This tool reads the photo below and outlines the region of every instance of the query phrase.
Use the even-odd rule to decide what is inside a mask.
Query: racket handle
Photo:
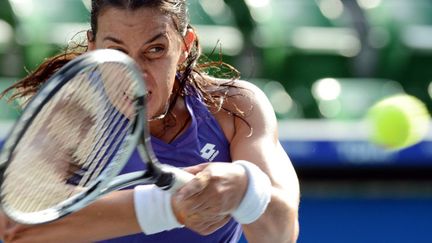
[[[182,169],[174,167],[167,167],[163,169],[165,169],[172,173],[173,177],[171,186],[166,190],[171,193],[175,193],[178,190],[188,182],[192,180],[195,176],[192,174]]]

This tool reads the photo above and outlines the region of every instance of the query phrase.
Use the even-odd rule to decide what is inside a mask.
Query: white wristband
[[[269,178],[259,167],[252,163],[247,161],[240,160],[233,163],[243,166],[246,171],[248,178],[248,187],[246,192],[239,206],[232,214],[234,219],[241,224],[249,224],[255,221],[263,214],[267,207],[271,199],[271,191],[272,186]]]
[[[136,186],[134,190],[134,199],[135,213],[139,224],[142,230],[146,234],[153,234],[172,229],[177,228],[183,227],[183,225],[178,222],[173,212],[171,204],[171,194],[167,192],[160,189],[153,185],[143,185],[139,186]]]

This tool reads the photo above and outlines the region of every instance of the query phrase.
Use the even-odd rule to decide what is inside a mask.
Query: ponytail
[[[71,60],[83,53],[81,52],[65,52],[67,53],[62,53],[47,59],[35,70],[29,74],[29,75],[15,83],[2,92],[0,94],[0,99],[4,97],[8,93],[14,89],[14,92],[8,100],[11,101],[20,98],[27,98],[33,96],[46,81],[57,71],[67,63]]]

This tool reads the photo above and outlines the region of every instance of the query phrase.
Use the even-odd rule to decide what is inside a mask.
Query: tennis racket
[[[181,169],[159,163],[151,147],[147,124],[145,83],[140,72],[131,58],[121,52],[113,50],[98,50],[83,54],[71,61],[53,75],[41,88],[28,104],[12,129],[0,154],[1,205],[4,212],[15,221],[24,224],[37,224],[53,221],[84,207],[101,196],[115,190],[138,184],[153,184],[172,193],[194,177]],[[136,148],[146,166],[147,170],[118,175]]]

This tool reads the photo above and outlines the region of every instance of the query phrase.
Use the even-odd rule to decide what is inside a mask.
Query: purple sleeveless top
[[[202,102],[198,95],[187,95],[185,99],[186,106],[192,118],[191,123],[187,130],[172,142],[168,144],[155,137],[151,138],[153,148],[160,162],[172,165],[178,167],[185,167],[211,161],[224,162],[231,162],[229,144],[220,126],[213,116]],[[242,233],[241,226],[232,219],[227,224],[210,235],[202,236],[186,228],[181,228],[150,235],[140,234],[131,235],[114,239],[103,241],[102,242],[118,243],[125,242],[131,243],[135,242],[162,243],[178,243],[182,242],[189,243],[231,243],[238,242]],[[141,162],[138,154],[136,150],[130,160],[121,173],[127,173],[144,169],[145,165]]]

